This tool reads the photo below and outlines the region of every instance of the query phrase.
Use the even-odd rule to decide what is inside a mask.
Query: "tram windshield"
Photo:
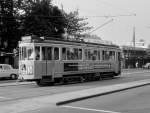
[[[28,46],[27,47],[25,46],[23,47],[21,47],[20,50],[20,60],[40,60],[40,47],[36,47]]]

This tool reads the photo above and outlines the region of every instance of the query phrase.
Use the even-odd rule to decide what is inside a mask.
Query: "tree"
[[[62,38],[62,34],[65,32],[70,35],[76,35],[80,37],[80,33],[81,33],[87,30],[91,29],[91,27],[87,27],[88,23],[84,21],[87,19],[83,18],[79,18],[79,14],[78,10],[73,12],[68,13],[68,14],[62,10],[61,10],[56,6],[54,6],[51,2],[51,0],[18,0],[20,1],[16,3],[18,7],[16,7],[16,12],[21,12],[21,15],[18,13],[21,19],[20,21],[22,22],[20,28],[22,29],[23,33],[22,35],[29,35],[33,34],[39,36],[45,36],[52,37],[50,36]]]
[[[18,25],[15,19],[13,9],[13,0],[1,0],[0,3],[0,33],[1,49],[7,52],[12,52],[13,49],[12,48],[16,47],[17,43],[18,43],[16,37],[17,39],[18,35],[16,32],[17,32],[17,25]]]
[[[86,31],[91,29],[93,27],[88,27],[87,24],[88,26],[88,22],[84,21],[87,19],[85,18],[83,18],[79,17],[79,13],[77,9],[76,11],[71,12],[67,14],[68,13],[65,13],[66,21],[66,26],[65,26],[67,33],[72,35],[77,34],[79,34]]]
[[[57,6],[53,6],[51,2],[51,0],[27,0],[28,1],[28,5],[26,5],[26,0],[22,0],[21,0],[19,4],[20,4],[20,9],[18,8],[21,12],[22,10],[22,15],[20,15],[22,24],[21,23],[21,28],[24,32],[23,35],[29,35],[33,34],[39,36],[46,36],[50,37],[51,36],[56,37],[60,37],[63,32],[64,34],[65,18],[61,11]]]

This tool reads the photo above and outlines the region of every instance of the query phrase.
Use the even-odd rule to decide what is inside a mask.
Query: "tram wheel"
[[[36,84],[39,86],[43,86],[42,81],[43,80],[36,80]]]
[[[82,83],[86,80],[83,78],[85,77],[81,76],[80,76],[79,80],[80,78],[79,82]]]
[[[67,78],[63,78],[62,82],[63,82],[64,85],[68,84],[69,80],[68,82]]]

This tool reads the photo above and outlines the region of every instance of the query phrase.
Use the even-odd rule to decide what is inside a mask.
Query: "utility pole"
[[[133,47],[135,47],[135,25],[133,28],[133,40],[132,38],[133,43]]]

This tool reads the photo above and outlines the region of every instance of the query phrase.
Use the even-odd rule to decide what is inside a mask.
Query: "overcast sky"
[[[53,0],[54,4],[59,6],[63,5],[63,9],[67,12],[73,11],[78,9],[79,11],[79,15],[82,17],[88,17],[88,19],[89,25],[94,27],[93,30],[102,25],[108,22],[109,22],[109,23],[92,33],[92,34],[96,34],[102,38],[102,39],[111,41],[119,45],[123,45],[127,43],[128,42],[132,41],[133,33],[133,28],[135,25],[136,41],[139,41],[140,39],[144,39],[147,44],[150,44],[150,0]],[[117,17],[108,18],[104,17],[107,16],[112,15]],[[113,21],[110,22],[109,21],[113,18]],[[98,17],[101,16],[103,17]]]

